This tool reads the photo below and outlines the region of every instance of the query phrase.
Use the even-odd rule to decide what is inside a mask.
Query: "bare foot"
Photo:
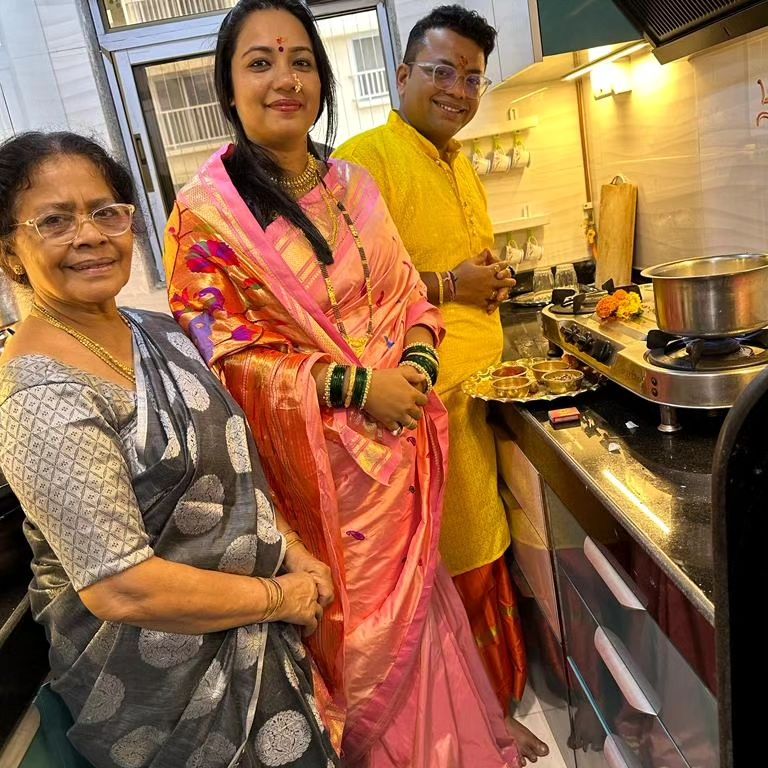
[[[521,766],[525,766],[528,762],[535,763],[539,757],[543,757],[549,754],[549,749],[547,745],[539,739],[527,728],[518,721],[508,716],[505,721],[512,735],[516,740],[521,756]]]

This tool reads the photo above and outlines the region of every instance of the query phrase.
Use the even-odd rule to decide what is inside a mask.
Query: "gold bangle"
[[[438,306],[442,306],[444,302],[444,287],[442,278],[441,273],[434,273],[437,275],[438,283]]]
[[[291,540],[291,541],[286,543],[285,551],[287,552],[291,547],[297,544],[302,544],[300,545],[304,546],[303,542],[300,538],[296,538]]]
[[[330,408],[332,407],[331,400],[331,394],[330,392],[332,375],[335,369],[339,365],[334,362],[328,365],[324,386],[324,400],[327,407]]]
[[[271,584],[269,579],[259,578],[259,581],[262,585],[266,593],[267,600],[267,604],[262,616],[261,621],[264,622],[268,621],[274,612],[274,607],[276,600],[276,595]]]
[[[349,369],[350,373],[349,374],[350,379],[347,387],[347,391],[344,403],[344,408],[350,408],[352,400],[355,381],[357,373],[357,366],[350,366]]]

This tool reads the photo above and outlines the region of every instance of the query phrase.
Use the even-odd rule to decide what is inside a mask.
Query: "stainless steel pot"
[[[652,280],[657,321],[660,329],[671,334],[700,337],[726,337],[743,335],[760,329],[768,325],[768,254],[734,254],[719,256],[698,258],[666,263],[645,269],[641,274]]]

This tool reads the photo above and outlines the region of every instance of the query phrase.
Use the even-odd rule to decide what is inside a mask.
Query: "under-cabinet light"
[[[645,41],[631,43],[595,60],[581,66],[575,69],[562,77],[563,81],[571,81],[579,78],[589,73],[601,64],[612,62],[630,55],[648,47],[649,43]]]

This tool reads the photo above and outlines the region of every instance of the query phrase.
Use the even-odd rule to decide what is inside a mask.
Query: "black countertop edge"
[[[498,404],[497,408],[508,428],[515,433],[519,427],[515,422],[521,420],[525,428],[530,429],[535,438],[544,442],[548,449],[554,451],[557,456],[575,475],[584,485],[591,495],[618,521],[680,589],[707,621],[710,625],[714,625],[714,604],[680,567],[670,558],[664,548],[648,536],[625,511],[621,509],[592,476],[555,440],[548,434],[540,421],[525,407],[519,407],[513,404]],[[547,481],[546,474],[537,466],[545,481]]]
[[[18,624],[27,612],[30,611],[30,604],[29,597],[26,593],[23,598],[16,605],[7,616],[0,615],[0,621],[3,621],[0,625],[0,650]]]

